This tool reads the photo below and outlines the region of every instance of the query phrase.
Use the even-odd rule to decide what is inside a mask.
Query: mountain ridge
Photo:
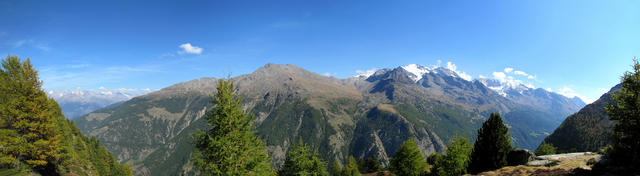
[[[468,81],[462,78],[435,72],[426,73],[416,83],[402,67],[380,70],[368,77],[359,77],[340,79],[320,75],[292,65],[267,64],[250,74],[234,77],[239,97],[244,100],[243,107],[255,116],[257,133],[264,141],[277,166],[282,161],[291,141],[302,138],[322,154],[322,158],[328,161],[342,161],[349,155],[360,157],[377,156],[385,164],[401,142],[409,138],[414,138],[424,155],[444,151],[445,143],[454,135],[472,136],[481,123],[490,112],[501,112],[505,114],[505,121],[513,125],[515,142],[526,148],[534,148],[543,138],[527,137],[532,133],[541,134],[555,127],[553,120],[545,120],[547,114],[536,111],[529,117],[524,117],[545,127],[530,127],[517,121],[524,120],[516,115],[508,115],[530,108],[511,101],[476,81]],[[136,97],[117,106],[99,110],[75,120],[79,128],[84,132],[99,139],[122,162],[130,163],[138,175],[158,175],[174,173],[190,173],[188,157],[192,148],[188,143],[188,135],[196,129],[206,128],[201,118],[209,107],[209,96],[215,92],[216,78],[200,78],[190,81],[182,82],[142,96]],[[560,111],[554,112],[552,116],[567,116]],[[172,164],[167,160],[178,161]]]

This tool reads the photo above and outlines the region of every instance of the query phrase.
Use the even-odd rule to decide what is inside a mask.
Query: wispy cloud
[[[459,76],[463,79],[468,80],[466,81],[470,81],[472,80],[472,76],[469,75],[464,72],[457,70],[457,66],[454,64],[450,62],[447,62],[446,68],[455,72]]]
[[[567,86],[565,86],[556,91],[556,93],[557,93],[567,97],[572,98],[577,97],[584,101],[584,102],[588,104],[593,102],[594,100],[591,99],[576,92],[571,88]]]
[[[191,54],[201,54],[203,50],[202,48],[195,46],[194,46],[189,43],[186,43],[179,46],[179,47],[183,49],[177,53],[182,54],[186,53]]]
[[[515,69],[508,67],[504,69],[504,72],[509,73]]]
[[[51,49],[51,47],[45,42],[40,41],[36,41],[32,39],[22,39],[24,40],[19,40],[12,43],[11,44],[14,48],[27,47],[31,47],[44,51],[50,51]]]

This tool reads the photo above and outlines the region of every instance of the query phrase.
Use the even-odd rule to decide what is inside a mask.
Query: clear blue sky
[[[0,53],[29,57],[39,70],[46,90],[109,88],[158,89],[180,82],[202,77],[223,77],[230,72],[234,75],[249,73],[267,63],[294,64],[311,71],[343,78],[355,75],[357,70],[376,68],[390,68],[413,63],[424,65],[451,62],[460,70],[477,79],[480,74],[491,78],[494,72],[502,72],[508,67],[534,75],[535,80],[510,73],[516,78],[539,87],[581,96],[593,100],[618,82],[622,73],[631,69],[632,59],[640,54],[640,1],[557,1],[347,1],[164,1],[120,2],[71,1],[39,2],[27,0],[0,1]]]

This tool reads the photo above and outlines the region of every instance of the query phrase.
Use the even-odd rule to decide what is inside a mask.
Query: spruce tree
[[[0,165],[10,165],[16,162],[24,162],[42,173],[50,173],[55,172],[55,162],[59,159],[58,146],[60,138],[56,131],[56,117],[53,110],[56,105],[54,101],[49,100],[41,87],[42,83],[38,78],[37,73],[28,59],[23,62],[17,56],[9,56],[4,60],[2,60],[2,69],[0,69],[0,159]]]
[[[221,79],[218,83],[217,88],[217,92],[212,98],[212,108],[207,113],[205,117],[207,124],[212,128],[206,132],[199,130],[192,135],[194,145],[197,149],[193,154],[192,161],[202,174],[213,175],[275,175],[275,171],[272,169],[269,156],[261,139],[256,136],[252,125],[254,118],[242,109],[240,98],[236,97],[235,92],[234,81]]]
[[[626,72],[622,77],[621,83],[622,87],[619,93],[612,95],[615,104],[609,104],[606,109],[612,121],[616,122],[612,132],[612,150],[608,156],[617,164],[631,166],[635,167],[640,166],[640,64],[638,60],[634,59],[633,72]]]
[[[483,123],[482,127],[478,131],[476,142],[475,141],[473,151],[471,154],[471,162],[469,167],[469,171],[475,174],[484,171],[497,169],[507,165],[507,154],[513,149],[508,127],[503,123],[499,113],[492,113],[489,119]]]
[[[347,161],[347,162],[344,167],[342,173],[343,176],[360,176],[361,174],[358,169],[358,166],[356,161],[354,157],[352,156],[350,156]]]
[[[409,139],[402,144],[396,151],[390,162],[389,170],[395,175],[412,176],[416,176],[426,174],[427,164],[424,157],[416,144],[413,139]]]
[[[309,146],[303,143],[301,138],[298,143],[292,146],[286,154],[286,158],[283,165],[277,175],[288,176],[324,176],[328,175],[326,165],[318,156],[318,152],[312,152]]]

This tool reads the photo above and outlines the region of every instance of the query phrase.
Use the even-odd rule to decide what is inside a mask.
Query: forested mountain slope
[[[505,114],[505,121],[510,125],[516,146],[533,149],[545,136],[560,123],[557,119],[570,114],[564,111],[548,111],[552,104],[563,109],[578,111],[579,105],[565,97],[559,101],[541,96],[538,100],[552,103],[537,105],[529,105],[514,101],[512,97],[499,94],[478,80],[464,80],[453,71],[442,68],[424,68],[423,74],[417,75],[403,67],[379,70],[373,75],[342,79],[323,76],[292,65],[268,64],[252,73],[232,78],[237,86],[239,95],[243,100],[245,108],[255,115],[258,134],[265,142],[274,162],[280,165],[290,144],[301,138],[320,153],[325,161],[343,161],[350,155],[360,158],[376,155],[385,165],[402,142],[413,137],[424,154],[443,151],[448,140],[455,135],[475,136],[475,131],[492,111]],[[202,78],[177,84],[146,95],[134,98],[118,106],[99,110],[74,120],[80,129],[90,135],[100,139],[119,161],[132,164],[137,175],[171,175],[181,173],[189,173],[193,170],[188,163],[192,149],[189,136],[195,129],[204,129],[204,123],[201,117],[209,108],[210,95],[214,94],[217,78]],[[555,95],[548,92],[542,95]]]

